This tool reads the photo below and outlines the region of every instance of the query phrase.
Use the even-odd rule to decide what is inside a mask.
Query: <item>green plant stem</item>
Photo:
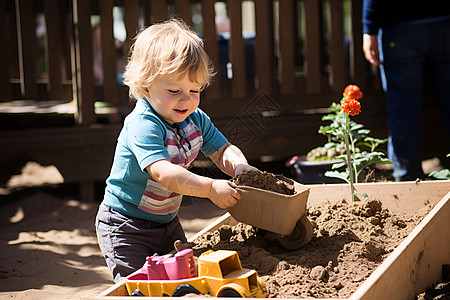
[[[351,136],[351,132],[349,130],[349,114],[345,112],[346,120],[346,129],[344,132],[344,137],[346,149],[347,157],[347,165],[349,172],[350,186],[351,192],[352,202],[354,202],[354,187],[353,182],[354,184],[353,175],[353,165],[351,161],[351,155],[349,143],[349,133]]]
[[[350,125],[349,114],[345,114],[346,116],[346,132],[348,133],[350,141],[351,149],[351,153],[354,157],[356,152],[355,149],[353,137],[350,127]],[[358,172],[357,170],[355,161],[354,160],[351,164],[351,165],[353,169],[353,177],[354,183],[358,183]]]

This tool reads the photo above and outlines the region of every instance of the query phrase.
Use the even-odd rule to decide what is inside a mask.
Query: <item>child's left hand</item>
[[[239,175],[240,174],[258,170],[258,169],[254,167],[247,164],[238,164],[236,167],[235,172],[235,176]]]

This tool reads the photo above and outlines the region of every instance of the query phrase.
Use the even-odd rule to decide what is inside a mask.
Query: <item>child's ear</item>
[[[148,98],[149,96],[149,89],[144,87],[141,87],[140,90],[141,94]]]

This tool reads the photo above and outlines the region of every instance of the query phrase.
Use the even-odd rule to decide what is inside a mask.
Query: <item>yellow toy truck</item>
[[[158,256],[154,256],[147,258],[147,262],[141,270],[132,274],[125,279],[126,287],[129,295],[138,295],[159,297],[170,296],[174,297],[187,295],[192,293],[197,294],[208,294],[215,297],[243,297],[262,298],[268,295],[265,283],[258,276],[255,270],[242,268],[237,252],[228,250],[208,251],[202,253],[198,259],[198,277],[192,270],[193,257],[192,249],[186,249],[177,253],[174,257],[166,258]],[[179,276],[185,278],[169,279],[160,279],[163,278],[176,278],[175,273],[182,274]],[[159,268],[159,272],[153,272],[154,268]],[[180,272],[173,272],[174,268]],[[187,273],[186,268],[190,270]]]

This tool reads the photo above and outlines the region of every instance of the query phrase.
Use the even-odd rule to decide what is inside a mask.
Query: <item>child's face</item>
[[[197,109],[200,101],[200,92],[202,85],[191,81],[187,75],[180,79],[161,74],[144,93],[149,102],[155,111],[169,123],[171,124],[184,121],[187,117]]]

